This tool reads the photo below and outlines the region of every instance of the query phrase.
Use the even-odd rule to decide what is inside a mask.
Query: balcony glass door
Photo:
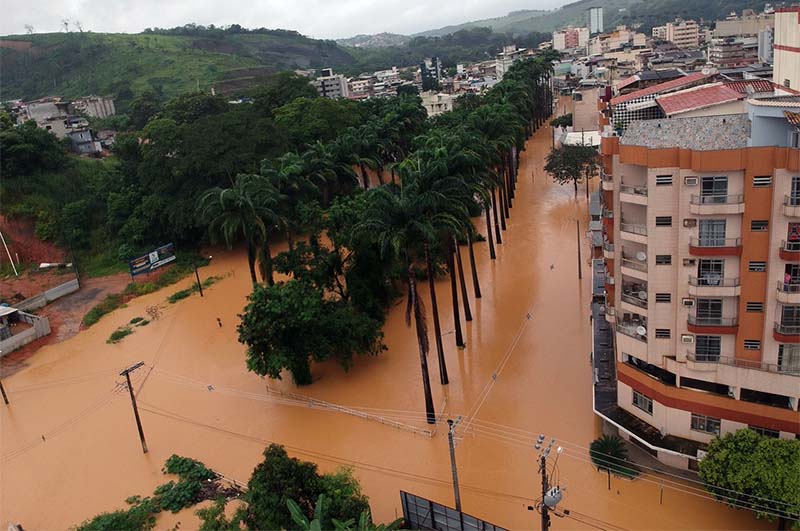
[[[720,259],[700,259],[698,265],[698,285],[703,286],[720,286],[724,277],[724,260]]]
[[[726,227],[726,220],[700,220],[699,225],[699,235],[700,245],[704,247],[725,247]]]
[[[785,326],[798,328],[800,325],[800,306],[783,306],[781,313],[781,324]]]
[[[728,180],[727,176],[710,176],[710,177],[701,177],[701,203],[706,204],[714,204],[725,203],[726,201],[728,186]]]
[[[788,227],[786,249],[790,251],[800,251],[800,223],[792,222],[788,223]]]
[[[722,299],[697,299],[697,305],[696,316],[698,325],[719,325],[722,321]]]
[[[696,348],[695,357],[697,362],[715,362],[719,360],[721,349],[721,336],[708,336],[698,335],[696,338]]]
[[[792,176],[791,187],[789,198],[789,205],[794,206],[800,206],[800,176]]]

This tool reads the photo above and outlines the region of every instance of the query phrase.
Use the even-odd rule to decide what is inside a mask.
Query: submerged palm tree
[[[632,478],[638,475],[638,471],[628,463],[628,453],[623,440],[618,435],[603,435],[591,443],[589,452],[592,462],[597,466],[599,470],[605,470],[608,475],[608,487],[610,490],[611,473],[624,477]]]

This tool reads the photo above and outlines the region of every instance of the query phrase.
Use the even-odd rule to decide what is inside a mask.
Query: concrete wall
[[[26,299],[20,303],[14,306],[20,310],[33,310],[44,306],[62,297],[78,290],[80,286],[78,279],[73,279],[48,290],[33,297]]]
[[[33,325],[33,327],[0,342],[0,357],[5,355],[39,338],[50,334],[51,331],[49,321],[46,317],[34,316],[23,312],[19,312],[22,320]]]

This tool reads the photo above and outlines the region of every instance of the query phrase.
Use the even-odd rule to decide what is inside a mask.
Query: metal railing
[[[627,223],[623,221],[620,225],[620,231],[645,236],[647,235],[647,229],[646,225]]]
[[[690,203],[694,205],[719,205],[740,204],[744,202],[742,194],[724,195],[719,195],[713,194],[711,195],[691,195],[690,199]]]
[[[689,275],[689,283],[691,286],[714,287],[738,287],[740,284],[740,278],[725,278],[717,276],[709,276],[697,277]]]
[[[800,195],[791,194],[793,195],[788,195],[784,196],[784,198],[783,205],[788,206],[800,206]]]
[[[796,252],[800,251],[800,241],[787,241],[783,240],[781,243],[781,249],[792,252]]]
[[[640,298],[632,293],[628,292],[628,293],[623,292],[621,295],[621,300],[627,302],[643,309],[647,309],[647,301]]]
[[[691,315],[688,316],[688,323],[692,325],[714,327],[731,327],[738,326],[738,322],[737,318],[710,317]]]
[[[700,354],[688,352],[687,359],[694,362],[699,363],[719,364],[755,370],[792,375],[800,375],[800,368],[785,367],[775,364],[739,359],[731,357],[709,354]]]
[[[619,191],[622,193],[628,193],[647,197],[648,193],[648,190],[646,186],[639,186],[624,184],[620,184]]]
[[[640,326],[644,326],[644,325],[621,323],[616,325],[616,329],[618,332],[638,340],[646,343],[647,339],[646,335],[642,335],[638,334],[637,329]]]
[[[613,219],[614,215],[613,210],[607,208],[603,208],[602,212],[602,216],[605,218],[609,219]]]
[[[621,266],[630,268],[638,270],[643,272],[647,272],[648,268],[647,266],[647,262],[633,259],[624,256],[621,260]]]
[[[791,281],[793,282],[787,283],[780,281],[777,282],[777,287],[778,291],[785,293],[800,293],[800,281],[796,280]]]
[[[697,238],[693,237],[689,239],[691,247],[708,248],[720,248],[737,247],[741,246],[741,238],[717,238],[713,237],[709,238]]]
[[[604,240],[603,245],[603,249],[606,251],[614,253],[614,244],[609,242],[606,240]]]
[[[600,172],[600,176],[603,181],[609,182],[613,182],[613,174],[609,174],[605,172],[605,171],[601,169]]]
[[[778,322],[775,322],[774,329],[776,333],[787,335],[800,335],[800,324],[786,324]]]

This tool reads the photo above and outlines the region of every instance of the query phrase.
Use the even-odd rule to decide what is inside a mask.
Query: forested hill
[[[452,25],[419,33],[420,36],[437,36],[472,27],[491,27],[494,31],[521,34],[533,32],[551,32],[568,25],[586,26],[588,17],[587,10],[591,7],[604,7],[604,29],[609,30],[621,24],[632,26],[641,25],[642,30],[647,31],[654,26],[661,25],[678,17],[689,19],[712,21],[724,18],[732,11],[740,12],[745,8],[763,10],[765,0],[707,0],[700,2],[692,0],[581,0],[550,11],[530,10],[513,12],[503,17],[479,20],[457,25]]]
[[[219,92],[243,91],[263,82],[277,71],[331,67],[347,76],[380,69],[418,64],[424,57],[439,56],[447,67],[458,62],[489,59],[506,44],[535,45],[550,37],[545,34],[532,34],[514,37],[484,28],[475,28],[440,37],[416,37],[401,45],[374,48],[341,46],[330,40],[314,40],[293,31],[260,29],[248,30],[236,25],[224,29],[189,25],[167,30],[153,30],[138,34],[58,33],[0,37],[0,70],[2,74],[0,100],[36,98],[51,95],[73,98],[91,94],[113,96],[122,112],[136,95],[151,91],[164,100],[189,91],[210,91],[212,86]]]

